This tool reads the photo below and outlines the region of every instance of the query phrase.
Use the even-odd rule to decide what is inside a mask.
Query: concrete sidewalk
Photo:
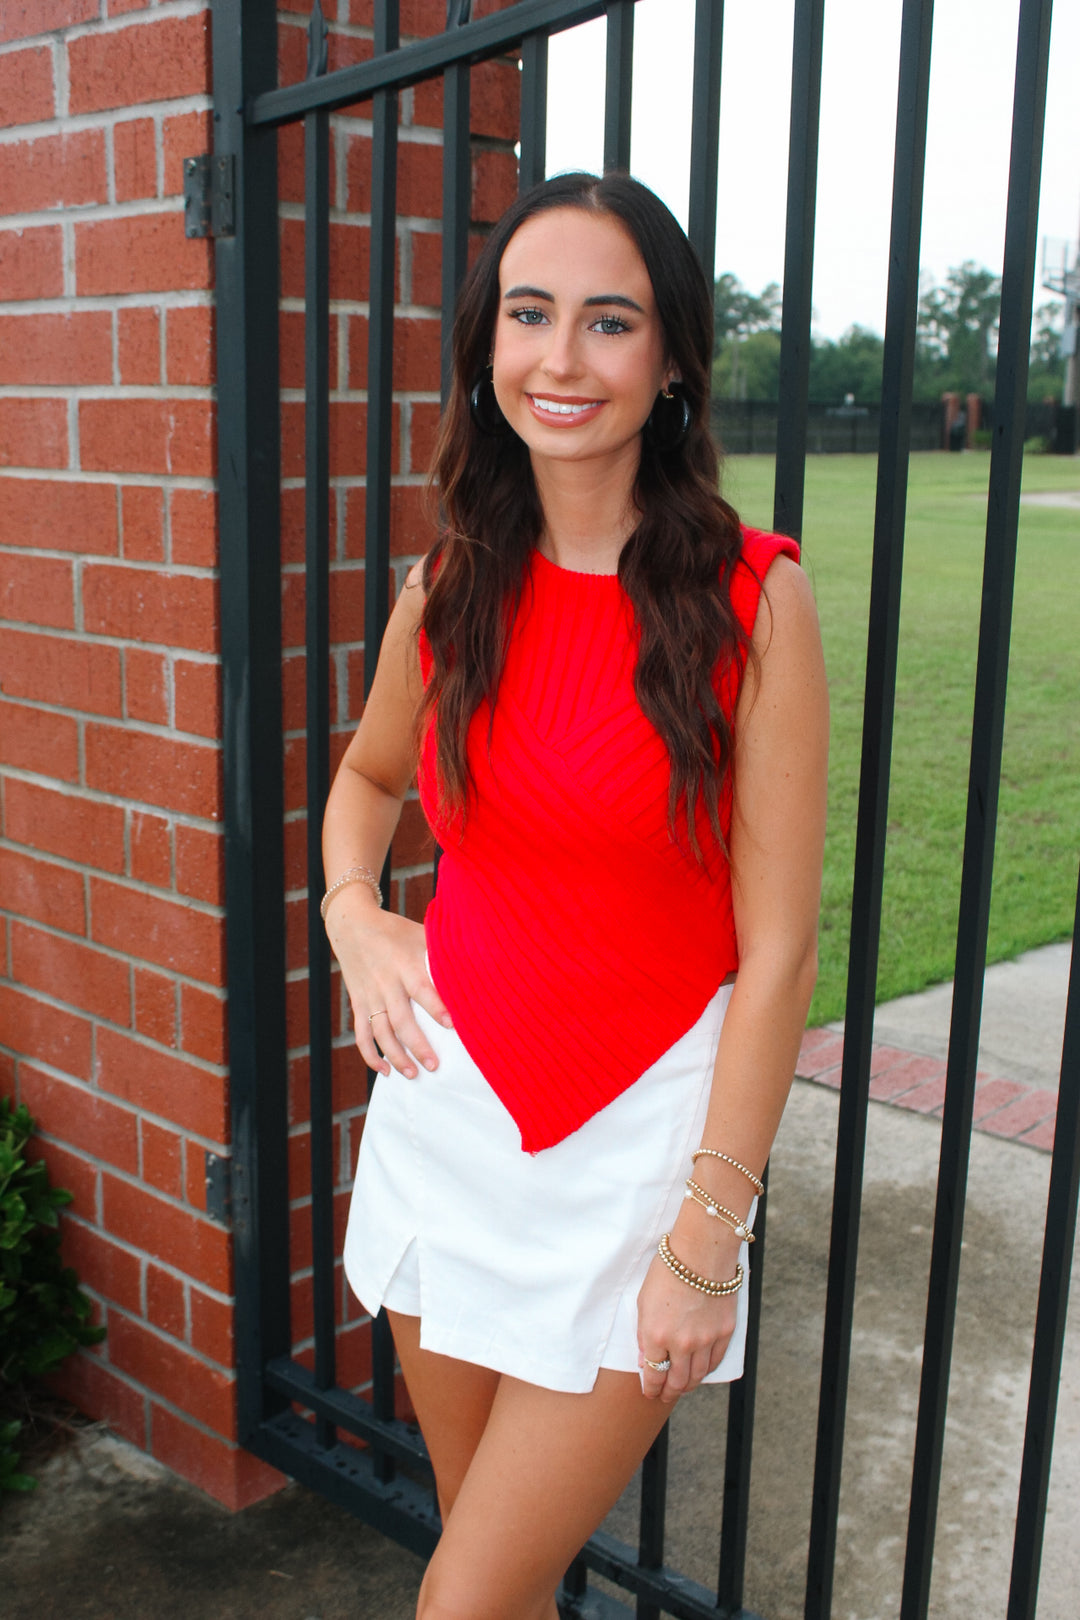
[[[0,1509],[0,1611],[10,1620],[410,1620],[422,1571],[419,1561],[297,1485],[235,1517],[123,1444],[92,1430],[79,1448],[49,1463],[36,1496]],[[990,1620],[1005,1614],[1050,1155],[1036,1143],[983,1129],[973,1137],[931,1610],[934,1620]],[[933,1111],[897,1105],[902,1093],[870,1110],[834,1610],[835,1620],[893,1620],[898,1613],[940,1133]],[[766,1620],[802,1620],[838,1098],[827,1080],[797,1080],[773,1156],[745,1603]],[[673,1420],[667,1555],[671,1566],[707,1584],[715,1580],[723,1465],[726,1396],[710,1388],[686,1401]],[[994,1077],[1045,1092],[1057,1084],[1050,1029],[1064,1007],[1069,950],[1052,946],[988,977],[985,1056]],[[1080,1333],[1075,1306],[1063,1366],[1037,1620],[1077,1620],[1080,1591]],[[879,1009],[879,1044],[894,1052],[941,1062],[941,992]],[[638,1500],[633,1486],[609,1518],[608,1529],[633,1542]],[[1027,1008],[1029,1030],[1007,1016],[1009,1006]],[[1034,975],[1018,986],[1013,967]]]

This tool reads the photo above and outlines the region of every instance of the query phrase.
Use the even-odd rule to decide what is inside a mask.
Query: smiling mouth
[[[555,416],[573,417],[595,409],[605,402],[601,400],[563,400],[534,395],[529,395],[530,402],[537,411]]]

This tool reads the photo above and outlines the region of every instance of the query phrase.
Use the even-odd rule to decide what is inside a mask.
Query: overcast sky
[[[854,322],[883,332],[902,0],[826,0],[814,288],[815,327],[822,336],[837,337]],[[937,281],[967,258],[1001,272],[1019,0],[935,0],[922,263]],[[794,0],[725,0],[716,272],[731,271],[754,293],[783,274],[783,240]],[[687,216],[694,0],[637,0],[631,171],[661,194],[685,226]],[[1058,0],[1054,8],[1039,233],[1043,237],[1076,240],[1080,215],[1080,0]],[[602,167],[605,24],[602,19],[551,39],[549,82],[548,172]],[[1050,296],[1036,289],[1036,304]]]

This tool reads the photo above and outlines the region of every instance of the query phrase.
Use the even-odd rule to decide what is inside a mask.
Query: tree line
[[[918,402],[937,402],[945,391],[993,396],[1001,280],[971,260],[950,270],[941,286],[927,276],[920,282],[913,397]],[[781,302],[780,286],[774,281],[754,295],[730,272],[717,278],[714,289],[715,323],[713,385],[716,397],[776,401],[779,393]],[[883,340],[877,333],[856,323],[837,340],[811,339],[809,394],[811,401],[841,404],[849,394],[857,405],[879,404],[881,395]],[[1064,363],[1058,358],[1063,305],[1058,301],[1041,304],[1034,314],[1030,360],[1029,399],[1061,398]]]

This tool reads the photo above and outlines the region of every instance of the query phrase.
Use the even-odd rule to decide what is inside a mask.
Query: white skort
[[[701,1141],[719,1035],[732,988],[720,986],[697,1023],[627,1090],[563,1141],[532,1156],[521,1149],[519,1130],[457,1037],[413,1002],[415,1016],[440,1061],[437,1069],[407,1080],[396,1069],[377,1079],[364,1125],[344,1247],[344,1269],[353,1292],[373,1316],[381,1306],[420,1318],[420,1346],[560,1392],[591,1391],[599,1367],[638,1373],[637,1296],[662,1234],[671,1229],[683,1200],[692,1151]],[[705,1381],[729,1382],[742,1374],[747,1320],[746,1283],[737,1297],[737,1326],[721,1362]],[[573,1063],[545,1030],[536,1039],[551,1041],[551,1063]],[[748,1245],[743,1242],[739,1259],[748,1275]]]

